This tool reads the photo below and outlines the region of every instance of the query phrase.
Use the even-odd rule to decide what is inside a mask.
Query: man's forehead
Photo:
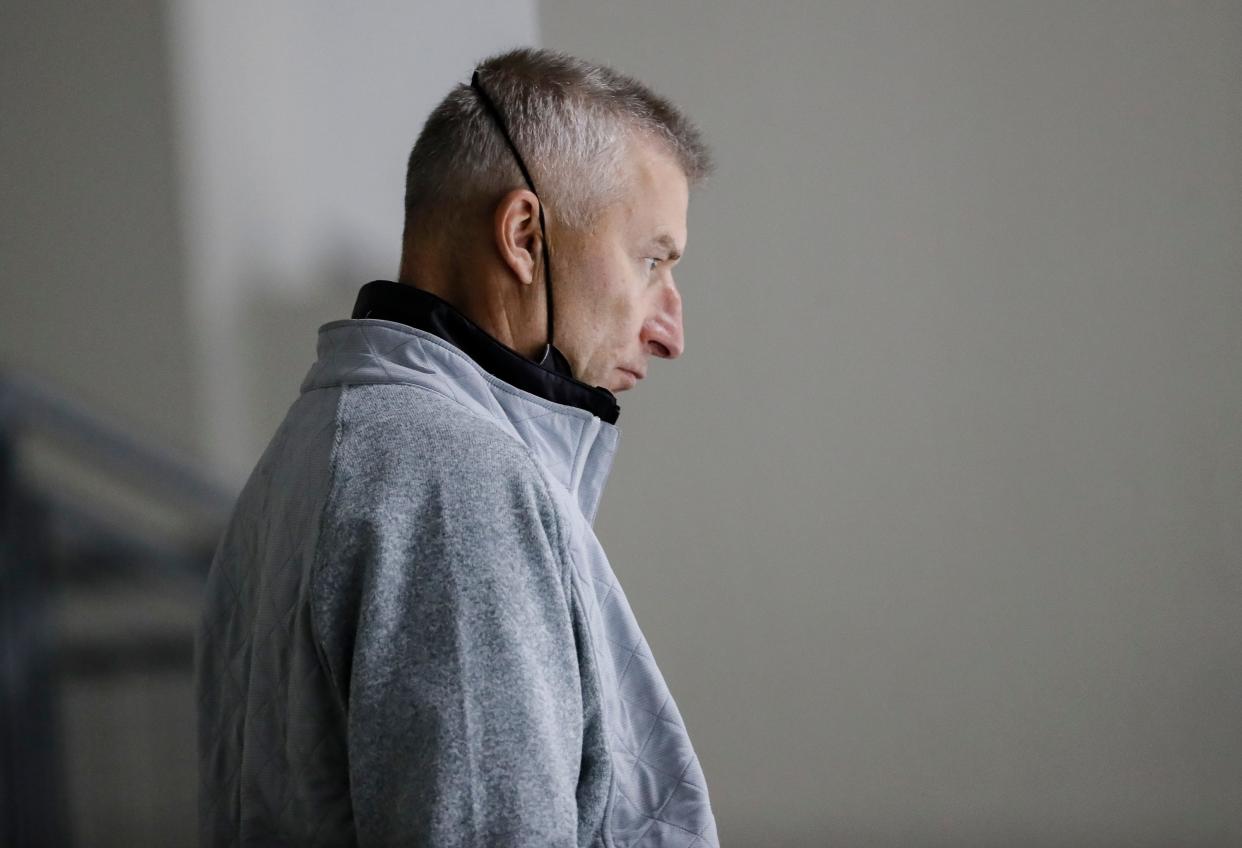
[[[629,175],[627,196],[622,205],[625,222],[636,230],[634,235],[655,247],[660,247],[679,255],[684,249],[686,237],[686,218],[689,191],[688,182],[680,165],[664,148],[653,143],[635,143],[627,159]]]

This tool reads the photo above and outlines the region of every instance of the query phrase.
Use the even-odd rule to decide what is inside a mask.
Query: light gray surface
[[[183,341],[188,321],[181,278],[183,252],[176,217],[169,64],[162,26],[164,6],[153,0],[106,8],[54,0],[5,8],[0,31],[0,100],[3,104],[3,128],[0,132],[0,179],[4,199],[0,207],[0,365],[46,381],[100,413],[133,424],[138,434],[184,450],[195,445],[190,356]]]
[[[585,3],[544,0],[541,7],[543,43],[617,65],[669,94],[699,118],[722,163],[714,186],[691,202],[689,247],[681,275],[688,352],[622,400],[622,444],[598,526],[697,743],[725,845],[1234,845],[1242,843],[1242,241],[1242,8],[1238,3]]]

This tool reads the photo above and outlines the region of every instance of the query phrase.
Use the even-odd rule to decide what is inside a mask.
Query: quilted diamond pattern
[[[294,823],[298,845],[345,844],[351,832],[347,785],[330,777],[345,774],[338,717],[319,667],[301,590],[314,553],[318,506],[327,487],[327,470],[339,391],[305,393],[298,399],[244,487],[226,532],[219,544],[208,580],[207,599],[197,642],[200,774],[200,823],[204,845],[240,844],[242,832],[259,841],[276,835],[264,832],[275,823]],[[286,775],[300,773],[315,776],[314,781],[291,781]]]

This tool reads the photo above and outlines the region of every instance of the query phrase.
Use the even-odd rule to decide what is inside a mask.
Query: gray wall
[[[727,845],[1242,845],[1242,51],[1242,3],[1039,2],[593,3],[543,0],[543,43],[616,64],[667,92],[699,118],[722,162],[716,183],[692,202],[689,249],[681,275],[689,351],[623,400],[622,445],[598,526],[700,750]]]
[[[0,102],[3,106],[0,152],[3,198],[0,204],[0,366],[32,375],[87,403],[96,412],[126,423],[139,436],[187,450],[195,446],[191,356],[184,339],[188,323],[182,274],[184,254],[178,225],[169,62],[164,36],[164,3],[142,0],[104,6],[52,0],[43,3],[7,4],[0,22]]]

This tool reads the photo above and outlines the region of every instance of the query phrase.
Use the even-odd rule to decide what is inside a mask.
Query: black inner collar
[[[451,305],[434,294],[403,283],[379,280],[366,283],[360,290],[351,318],[374,318],[402,323],[435,335],[459,349],[490,374],[515,387],[553,402],[585,410],[614,425],[619,415],[619,406],[614,395],[603,387],[592,387],[574,378],[564,357],[553,346],[547,367],[528,359],[494,338]]]

